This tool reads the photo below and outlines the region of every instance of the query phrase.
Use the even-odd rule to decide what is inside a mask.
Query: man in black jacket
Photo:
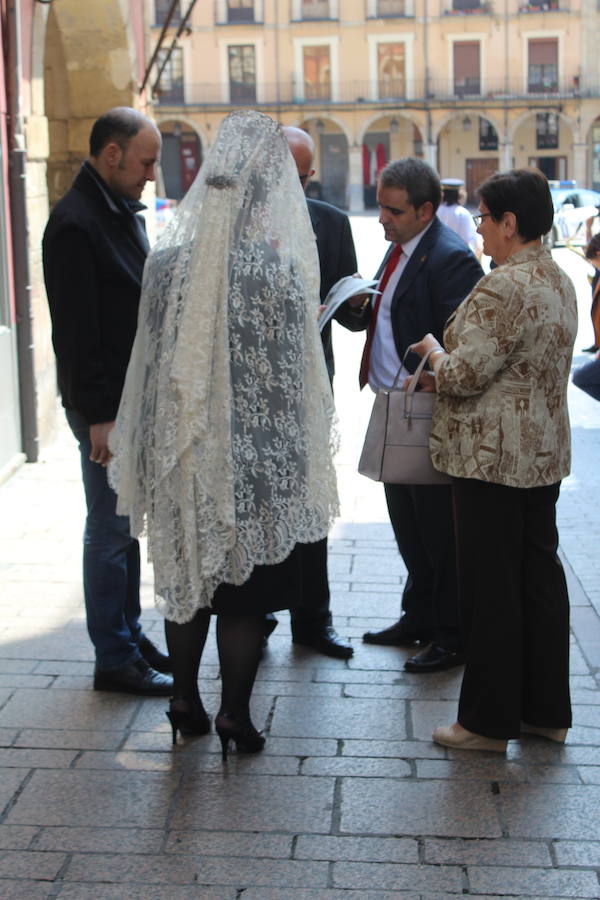
[[[332,625],[327,567],[327,538],[302,547],[302,605],[291,610],[292,641],[310,647],[325,655],[346,659],[353,655],[353,647],[339,636]],[[323,301],[331,287],[342,277],[354,274],[357,268],[355,249],[348,217],[337,208],[321,201],[307,199],[308,210],[316,237],[320,268],[320,296]],[[312,167],[314,148],[312,138],[303,129],[285,126],[283,130],[297,167],[301,183],[305,188],[314,171]],[[333,380],[334,364],[330,322],[323,330],[322,339],[329,376]],[[277,621],[273,615],[267,615],[266,629],[267,635],[276,627]]]
[[[169,660],[142,634],[139,594],[140,562],[138,542],[130,535],[128,518],[116,515],[116,496],[108,485],[105,468],[109,460],[108,437],[116,416],[136,329],[143,268],[149,246],[142,217],[135,214],[144,207],[139,201],[147,180],[154,180],[161,147],[161,135],[151,121],[133,109],[121,107],[108,111],[95,122],[90,135],[90,155],[66,195],[55,206],[47,225],[43,241],[44,274],[52,321],[59,385],[68,422],[79,444],[87,510],[84,538],[83,577],[88,630],[96,653],[94,689],[153,695],[171,694],[173,685]]]
[[[440,180],[432,167],[419,159],[405,158],[389,164],[380,175],[377,192],[380,220],[390,246],[378,273],[380,294],[359,309],[353,299],[340,307],[339,320],[352,330],[368,329],[360,374],[360,387],[367,383],[374,389],[389,388],[402,367],[401,380],[414,371],[419,360],[414,353],[404,357],[409,346],[431,331],[441,343],[446,321],[484,273],[468,246],[435,215],[441,199]],[[408,571],[402,599],[402,614],[399,621],[384,630],[364,633],[363,640],[370,644],[399,645],[424,644],[424,648],[405,663],[407,672],[433,672],[463,664],[462,643],[458,620],[457,584],[450,486],[385,484],[386,501],[398,547]]]

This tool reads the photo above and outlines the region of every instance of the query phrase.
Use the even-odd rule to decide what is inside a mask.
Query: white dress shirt
[[[402,366],[402,362],[399,358],[394,341],[391,320],[391,304],[396,289],[403,272],[412,254],[431,224],[430,222],[425,228],[409,241],[402,245],[402,254],[395,269],[389,279],[381,299],[371,347],[368,382],[373,391],[383,388],[391,387],[398,372],[402,368],[398,382],[399,387],[410,373]]]

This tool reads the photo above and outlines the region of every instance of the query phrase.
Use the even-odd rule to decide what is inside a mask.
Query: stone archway
[[[28,39],[22,43],[30,48],[30,56],[24,60],[29,95],[24,98],[27,163],[26,195],[28,235],[28,260],[31,276],[28,317],[32,322],[32,343],[35,349],[32,394],[35,398],[32,429],[42,446],[52,437],[56,416],[56,378],[49,317],[42,276],[41,241],[49,209],[68,189],[82,161],[88,154],[88,137],[94,120],[103,112],[116,105],[141,107],[137,84],[142,80],[145,60],[144,27],[140,3],[128,0],[61,0],[51,4],[34,4],[33,17],[28,23]]]
[[[62,0],[49,8],[44,41],[44,90],[45,112],[48,124],[49,148],[47,167],[47,179],[50,204],[54,203],[68,188],[76,171],[88,152],[88,136],[94,120],[107,109],[118,105],[139,106],[136,72],[136,49],[130,23],[126,18],[127,5],[115,0],[83,3],[79,0]]]

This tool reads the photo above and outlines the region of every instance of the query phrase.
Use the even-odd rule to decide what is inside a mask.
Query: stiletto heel
[[[229,741],[229,735],[222,733],[217,730],[218,735],[220,740],[222,752],[222,761],[225,762],[227,761],[227,756]]]
[[[227,757],[229,741],[233,741],[238,752],[255,753],[262,751],[265,745],[265,737],[257,731],[249,720],[245,724],[240,724],[232,717],[225,713],[219,713],[215,720],[215,729],[219,737],[221,744],[223,762],[227,762]]]
[[[173,746],[176,744],[178,731],[185,736],[200,736],[206,734],[210,731],[211,721],[200,700],[192,702],[178,698],[170,699],[170,708],[166,711],[166,715],[171,725]]]

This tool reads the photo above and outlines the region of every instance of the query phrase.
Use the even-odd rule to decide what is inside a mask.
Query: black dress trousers
[[[398,547],[408,571],[408,575],[402,598],[403,620],[407,631],[452,651],[461,650],[461,638],[459,629],[456,566],[451,485],[417,485],[384,484],[389,514]]]
[[[484,482],[476,479],[453,479],[452,485],[455,519],[461,623],[465,637],[466,663],[459,703],[458,722],[470,731],[493,738],[508,739],[520,736],[520,722],[550,728],[568,728],[571,724],[569,685],[569,603],[564,571],[557,555],[558,543],[555,510],[560,484],[525,489]]]

